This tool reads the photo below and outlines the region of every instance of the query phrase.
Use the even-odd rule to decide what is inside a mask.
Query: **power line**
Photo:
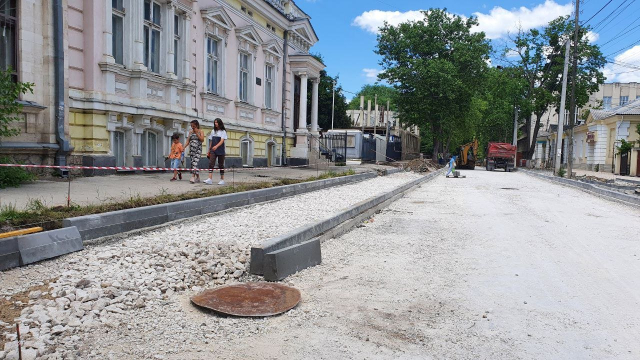
[[[623,5],[627,3],[628,0],[625,0],[608,15],[597,24],[595,25],[593,29],[594,31],[607,20],[619,10]]]
[[[606,4],[599,10],[590,18],[581,25],[583,26],[585,25],[596,16],[605,8],[614,0],[609,0],[607,4]]]
[[[640,25],[638,25],[634,27],[623,33],[622,31],[624,31],[640,19],[640,17],[639,17],[620,32],[612,37],[612,39],[608,41],[601,45],[599,47],[603,48],[608,44],[613,42],[613,44],[612,45],[621,41],[625,39],[619,37],[625,35],[633,30],[640,27]]]
[[[624,8],[617,13],[613,18],[599,29],[601,31],[603,30],[610,24],[621,14],[631,6],[635,1],[636,0],[633,0]]]
[[[633,47],[634,46],[640,43],[640,40],[639,40],[635,42],[618,50],[607,55],[604,57],[609,57],[619,53]]]

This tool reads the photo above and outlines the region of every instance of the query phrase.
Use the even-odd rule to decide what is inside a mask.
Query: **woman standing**
[[[213,174],[213,170],[215,166],[216,158],[218,159],[218,167],[220,170],[221,181],[217,185],[224,185],[224,163],[226,154],[225,147],[225,141],[227,138],[226,130],[222,120],[219,118],[214,119],[214,128],[209,136],[210,142],[210,148],[208,153],[209,163],[209,178],[203,182],[209,185],[213,184],[212,178]]]
[[[204,141],[204,132],[200,128],[199,122],[195,120],[190,121],[191,129],[188,134],[187,139],[187,143],[185,143],[185,148],[189,147],[190,151],[190,156],[192,172],[192,176],[189,183],[195,183],[200,182],[199,172],[199,168],[198,164],[202,154],[202,145]]]

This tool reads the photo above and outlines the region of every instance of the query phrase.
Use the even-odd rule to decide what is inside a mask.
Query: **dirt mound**
[[[410,161],[403,166],[404,170],[409,170],[415,172],[422,173],[435,171],[443,167],[430,159],[415,159]]]

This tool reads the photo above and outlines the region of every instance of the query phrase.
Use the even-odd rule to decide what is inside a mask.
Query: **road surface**
[[[295,359],[597,359],[640,359],[640,210],[608,201],[580,191],[545,182],[522,173],[464,171],[467,179],[437,179],[410,193],[358,229],[323,244],[323,264],[293,276],[288,282],[303,291],[303,302],[293,315],[270,319],[259,334],[213,345],[196,346],[188,358]],[[207,314],[191,314],[204,319]]]

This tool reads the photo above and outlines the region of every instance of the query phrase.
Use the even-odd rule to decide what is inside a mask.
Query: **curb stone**
[[[543,175],[530,170],[526,170],[522,169],[523,173],[542,179],[559,184],[576,188],[592,194],[598,195],[607,199],[616,201],[627,205],[640,206],[640,197],[625,194],[610,190],[604,189],[592,184],[568,179]]]
[[[319,264],[321,257],[321,250],[319,246],[311,245],[314,240],[323,241],[331,237],[337,236],[348,231],[359,223],[353,219],[370,210],[388,202],[414,187],[432,179],[444,172],[443,168],[426,176],[412,181],[386,193],[359,203],[329,218],[296,229],[286,234],[267,240],[260,245],[251,249],[250,273],[258,275],[264,275],[265,279],[270,281],[281,280],[298,271]],[[349,224],[343,228],[342,224]]]

